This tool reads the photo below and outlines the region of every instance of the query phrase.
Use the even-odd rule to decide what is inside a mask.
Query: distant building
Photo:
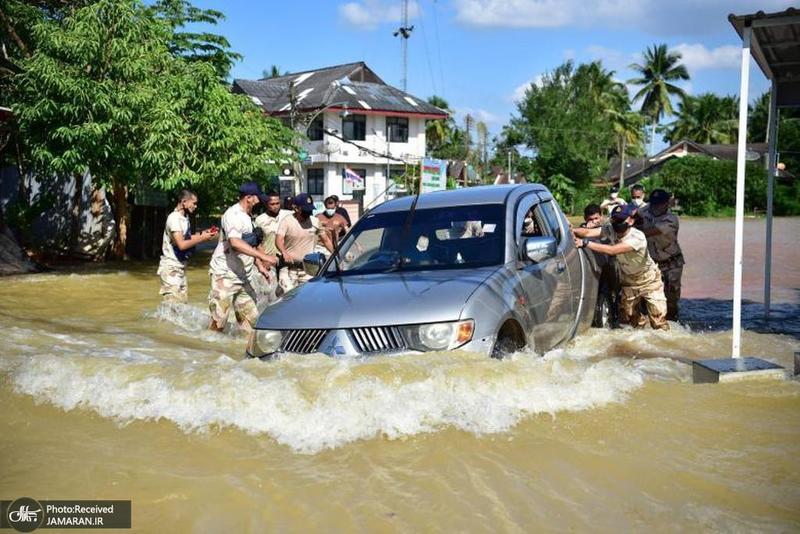
[[[448,118],[445,111],[387,84],[363,62],[348,64],[289,74],[280,77],[257,80],[233,80],[233,91],[247,95],[268,114],[280,118],[289,123],[292,109],[290,94],[294,97],[295,116],[302,120],[308,120],[319,112],[307,129],[308,139],[304,147],[308,157],[304,164],[299,186],[319,200],[334,193],[344,200],[352,199],[355,174],[363,179],[365,206],[382,196],[394,179],[405,174],[405,164],[418,164],[426,154],[426,121]]]
[[[653,156],[634,158],[626,158],[625,162],[624,179],[625,186],[630,186],[655,173],[663,164],[672,159],[692,155],[706,156],[714,159],[736,161],[738,144],[702,144],[683,139]],[[767,156],[767,143],[748,143],[746,147],[748,160],[765,164]],[[618,185],[620,174],[620,162],[619,158],[613,158],[609,169],[602,179],[601,186]]]

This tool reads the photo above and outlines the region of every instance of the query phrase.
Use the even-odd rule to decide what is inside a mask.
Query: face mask
[[[330,217],[334,215],[335,213],[335,209],[329,208],[325,210],[325,214]]]
[[[643,199],[639,198],[635,198],[634,200],[633,198],[633,203],[637,206],[641,206],[645,203]]]
[[[611,193],[611,199],[612,199],[616,200],[618,196],[618,193]]]
[[[613,223],[612,226],[613,230],[618,234],[625,232],[629,227],[629,225],[626,220],[625,222],[617,223]]]
[[[528,217],[524,219],[524,224],[527,226],[529,226],[533,224],[533,219],[529,217]]]

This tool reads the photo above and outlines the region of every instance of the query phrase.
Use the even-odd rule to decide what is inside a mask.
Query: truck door
[[[518,274],[524,296],[527,325],[534,338],[536,352],[542,353],[552,348],[567,336],[572,324],[572,308],[570,280],[564,256],[564,245],[565,237],[560,225],[553,225],[548,219],[547,211],[534,194],[522,200],[518,210],[516,224],[518,251]],[[536,263],[527,258],[523,252],[524,239],[537,236],[553,236],[558,244],[558,249],[555,257]]]

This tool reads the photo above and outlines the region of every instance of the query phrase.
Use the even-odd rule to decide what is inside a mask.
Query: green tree
[[[157,18],[167,24],[171,31],[171,36],[168,43],[169,50],[175,56],[183,58],[191,62],[197,61],[209,63],[213,66],[220,81],[228,78],[230,70],[234,63],[242,59],[241,55],[232,51],[228,40],[223,36],[209,32],[198,32],[184,31],[188,25],[216,25],[225,18],[224,14],[217,10],[197,8],[186,0],[158,0],[151,6]]]
[[[780,161],[786,165],[786,170],[797,176],[800,176],[800,108],[784,108],[778,110],[777,151],[780,156]],[[752,107],[748,124],[748,137],[750,142],[767,142],[767,127],[769,111],[769,90],[758,97]],[[794,183],[798,185],[798,179]]]
[[[676,143],[682,139],[686,139],[699,143],[735,143],[738,136],[738,97],[728,96],[721,97],[711,93],[705,93],[697,96],[685,95],[681,101],[675,114],[676,120],[667,125],[665,139],[671,143]]]
[[[542,76],[541,82],[530,86],[523,97],[517,104],[517,112],[503,133],[503,138],[496,153],[520,143],[524,144],[536,154],[530,169],[531,178],[563,175],[573,181],[576,191],[587,188],[593,178],[600,176],[607,169],[609,156],[634,149],[641,137],[633,135],[628,136],[632,147],[620,148],[617,124],[631,111],[624,87],[614,79],[614,73],[604,68],[600,61],[576,66],[570,60]],[[625,128],[636,128],[626,124]]]
[[[115,256],[123,257],[129,224],[128,194],[142,183],[165,189],[192,184],[225,190],[245,177],[263,176],[273,165],[292,155],[288,150],[292,134],[273,120],[267,120],[246,97],[232,95],[219,81],[219,72],[208,62],[175,57],[170,48],[172,28],[154,16],[153,11],[134,0],[99,0],[58,20],[44,20],[34,27],[37,48],[14,80],[14,107],[33,164],[41,176],[83,173],[88,167],[96,184],[111,189],[118,233],[114,249]]]
[[[288,74],[288,72],[280,73],[280,69],[277,65],[273,64],[268,71],[266,68],[262,72],[262,79],[277,78]]]
[[[680,63],[682,56],[679,52],[669,50],[666,44],[649,46],[643,56],[643,64],[633,63],[629,67],[638,73],[639,77],[632,79],[628,82],[642,87],[633,98],[634,102],[642,99],[641,113],[649,119],[652,125],[651,152],[655,137],[656,128],[662,117],[673,113],[671,97],[684,97],[684,91],[673,83],[690,78],[685,66]]]

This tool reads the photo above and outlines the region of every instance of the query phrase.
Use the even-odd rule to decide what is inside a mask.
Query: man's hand
[[[210,228],[212,229],[205,230],[200,233],[201,241],[210,241],[217,238],[219,231],[214,227]]]

